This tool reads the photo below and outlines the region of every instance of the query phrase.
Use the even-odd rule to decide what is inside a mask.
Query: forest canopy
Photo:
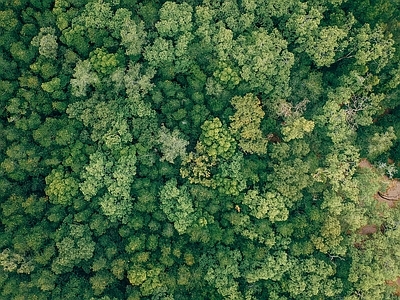
[[[21,300],[113,299],[268,299],[273,300],[296,299],[397,299],[400,273],[400,206],[377,201],[377,194],[397,202],[400,198],[386,193],[397,182],[400,159],[400,0],[176,0],[3,0],[0,6],[0,298]]]

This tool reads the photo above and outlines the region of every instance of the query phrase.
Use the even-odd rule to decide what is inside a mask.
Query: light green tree
[[[250,208],[250,215],[251,215],[258,219],[268,218],[272,223],[279,221],[283,221],[287,220],[289,213],[288,209],[285,205],[285,199],[277,193],[270,192],[266,192],[265,195],[259,195],[259,192],[256,190],[248,190],[243,199],[242,203],[246,205]]]
[[[282,132],[284,136],[284,140],[288,142],[289,141],[295,139],[299,139],[303,138],[305,133],[311,133],[314,128],[314,122],[310,120],[306,120],[303,116],[298,118],[291,118],[287,120],[284,127],[282,127]]]
[[[382,134],[376,133],[371,137],[369,146],[368,147],[368,157],[373,159],[374,158],[387,151],[393,146],[393,140],[394,142],[397,138],[394,132],[394,128],[392,126],[388,127],[386,132]]]
[[[57,53],[58,47],[57,38],[55,35],[55,29],[51,27],[44,27],[46,28],[41,28],[39,34],[32,39],[32,45],[39,47],[39,53],[48,59],[56,59],[57,57]]]
[[[166,215],[169,221],[173,223],[175,228],[179,234],[185,233],[188,229],[196,220],[196,216],[192,201],[190,195],[187,190],[187,187],[184,186],[180,188],[177,187],[177,183],[175,179],[171,179],[161,188],[160,194],[161,208]]]
[[[99,79],[97,74],[93,70],[91,65],[89,61],[81,61],[77,63],[75,68],[74,77],[71,81],[71,85],[73,90],[73,94],[78,97],[86,96],[88,86],[89,87],[95,85],[99,83]]]
[[[56,274],[60,274],[68,272],[72,270],[74,266],[78,266],[82,261],[86,261],[92,258],[94,252],[95,246],[95,242],[93,241],[91,231],[87,225],[79,225],[72,224],[66,225],[65,232],[66,230],[66,235],[59,238],[56,244],[58,251],[58,255],[53,262],[51,267],[52,271]]]
[[[59,166],[57,169],[53,169],[50,174],[46,178],[46,182],[47,186],[45,190],[47,197],[48,195],[50,203],[58,204],[66,206],[71,204],[76,196],[77,198],[79,194],[79,181],[75,178],[66,172],[63,167]]]
[[[162,126],[159,131],[159,135],[158,140],[160,144],[160,150],[164,156],[161,157],[161,161],[165,160],[173,164],[175,159],[179,157],[183,159],[186,155],[186,148],[189,142],[182,138],[182,134],[177,130],[172,131],[168,130],[165,126]]]
[[[265,114],[261,107],[261,101],[251,94],[247,94],[243,97],[234,97],[231,99],[231,103],[236,110],[234,115],[229,117],[231,121],[230,126],[230,130],[232,134],[238,136],[238,146],[246,153],[266,154],[267,140],[264,136],[260,128],[261,122]]]

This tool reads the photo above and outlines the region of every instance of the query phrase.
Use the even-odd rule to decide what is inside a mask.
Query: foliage
[[[176,185],[176,180],[172,179],[166,183],[161,190],[160,193],[161,208],[166,215],[169,221],[173,223],[175,228],[178,232],[180,234],[184,233],[187,229],[193,222],[194,216],[193,218],[194,213],[193,204],[187,191],[185,187],[178,189]]]
[[[55,29],[50,27],[46,27],[44,28],[40,28],[40,30],[39,35],[34,37],[32,40],[32,45],[39,47],[39,54],[49,59],[56,59],[58,47],[57,41],[57,37],[55,35]]]
[[[284,203],[284,198],[271,192],[267,192],[264,196],[260,196],[256,190],[249,190],[245,195],[242,203],[246,205],[250,208],[250,214],[258,219],[261,219],[267,217],[273,223],[277,221],[283,221],[287,220],[288,215],[288,211]]]
[[[231,121],[230,129],[233,134],[239,136],[239,145],[244,152],[250,153],[265,154],[266,152],[267,142],[266,138],[263,138],[260,128],[261,121],[265,114],[260,106],[261,102],[251,94],[248,94],[243,97],[236,97],[232,98],[231,103],[236,110],[235,114],[229,117]]]
[[[0,3],[0,278],[0,299],[234,299],[395,299],[393,283],[399,275],[399,209],[376,201],[376,194],[394,186],[400,162],[399,55],[400,36],[398,0],[309,0],[228,0],[144,1],[122,0],[5,0]]]
[[[186,147],[189,143],[189,142],[180,137],[180,132],[177,130],[175,130],[171,133],[164,125],[160,129],[159,136],[158,140],[160,144],[160,151],[164,154],[161,158],[162,161],[165,160],[171,163],[174,163],[174,160],[178,157],[184,158],[186,155]]]

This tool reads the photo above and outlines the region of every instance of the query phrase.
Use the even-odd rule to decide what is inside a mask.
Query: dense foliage
[[[155,0],[2,0],[0,4],[0,214],[0,299],[272,299],[395,299],[395,287],[386,283],[400,276],[400,205],[392,209],[374,199],[375,193],[386,189],[382,173],[395,177],[400,161],[400,2],[396,0],[202,0],[171,1]],[[362,157],[380,167],[375,169],[357,167]],[[368,235],[359,234],[366,224],[381,229]]]

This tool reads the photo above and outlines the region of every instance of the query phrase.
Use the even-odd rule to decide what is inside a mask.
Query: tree
[[[277,99],[289,95],[289,90],[288,83],[289,79],[290,69],[294,62],[293,54],[287,50],[287,42],[283,39],[278,31],[274,30],[269,34],[262,27],[258,30],[254,30],[250,35],[244,35],[239,37],[237,43],[232,50],[231,56],[237,64],[240,69],[241,78],[248,84],[250,89],[264,94],[273,99]]]
[[[2,24],[1,28],[4,30],[6,28],[9,30],[11,30],[15,28],[18,24],[18,21],[13,10],[9,9],[7,10],[2,10],[0,16],[2,20],[1,24]]]
[[[144,23],[142,22],[138,24],[129,19],[125,19],[124,24],[120,32],[121,38],[121,44],[126,48],[125,55],[135,56],[140,54],[142,50],[143,45],[146,40],[146,34],[144,30]],[[116,18],[119,11],[117,10],[116,14]]]
[[[12,253],[10,249],[4,249],[0,254],[0,264],[5,272],[16,272],[19,274],[30,274],[34,269],[35,268],[33,263],[25,257],[21,255],[16,253]]]
[[[238,290],[238,282],[234,279],[240,277],[239,263],[242,258],[241,253],[237,250],[232,250],[228,248],[223,247],[219,247],[216,252],[214,257],[203,258],[201,263],[207,260],[205,259],[210,260],[211,264],[205,264],[201,267],[205,269],[205,280],[210,284],[214,285],[220,295],[229,299],[242,299],[243,297],[242,293]]]
[[[94,294],[95,295],[100,295],[106,290],[107,286],[114,284],[115,278],[109,271],[105,270],[100,270],[102,271],[97,272],[94,276],[89,279],[90,283],[91,283]]]
[[[55,35],[55,29],[51,27],[46,27],[44,28],[40,28],[40,30],[39,34],[32,39],[31,44],[39,48],[39,54],[49,59],[56,59],[58,47],[57,38]]]
[[[155,28],[156,27],[159,34],[164,37],[174,37],[178,35],[178,33],[183,33],[191,30],[192,26],[192,8],[189,4],[185,3],[179,4],[169,1],[164,3],[159,12],[160,16],[160,21],[155,24]]]
[[[260,249],[256,249],[255,253],[248,253],[251,254],[255,254],[255,257],[246,257],[246,259],[241,266],[244,272],[244,277],[249,284],[253,284],[259,282],[263,280],[268,281],[266,280],[280,281],[286,272],[287,273],[293,266],[290,264],[293,262],[288,259],[288,255],[283,251],[270,254],[263,255],[263,257],[259,257],[257,250],[261,253]]]
[[[384,33],[381,27],[378,26],[373,29],[370,28],[369,24],[365,24],[364,26],[359,29],[356,35],[354,40],[354,44],[351,44],[352,48],[350,48],[354,53],[354,58],[356,59],[356,63],[360,65],[366,65],[368,62],[375,61],[375,65],[370,64],[370,66],[373,71],[378,73],[388,62],[392,56],[394,51],[393,45],[393,41],[389,35],[389,38],[385,37]]]
[[[75,70],[74,76],[75,78],[71,80],[72,90],[73,88],[73,94],[78,97],[81,96],[86,96],[86,92],[87,88],[91,85],[96,85],[99,81],[97,74],[92,71],[92,67],[89,61],[85,61],[81,62],[83,61],[77,63]]]
[[[368,147],[368,156],[372,159],[389,150],[393,144],[393,142],[392,141],[397,139],[396,135],[395,135],[393,127],[388,127],[387,131],[383,134],[376,133],[371,137],[370,144]]]
[[[300,297],[304,298],[318,296],[332,297],[341,293],[342,284],[340,280],[330,277],[334,275],[334,268],[323,260],[319,260],[314,258],[310,258],[302,261],[301,262],[296,259],[292,260],[293,267],[289,272],[287,282],[283,287],[286,292],[292,297]]]
[[[99,151],[90,155],[90,163],[85,167],[85,171],[82,175],[83,182],[80,185],[80,189],[84,196],[84,200],[91,201],[94,197],[100,205],[104,214],[112,221],[121,220],[125,222],[132,209],[133,201],[131,194],[130,187],[136,173],[136,151],[134,147],[124,147],[118,154],[118,159],[112,156],[108,156]]]
[[[176,180],[172,179],[163,186],[160,192],[161,208],[166,215],[169,221],[173,223],[176,230],[181,234],[185,233],[188,229],[196,220],[195,209],[194,211],[193,205],[186,187],[182,187],[181,189],[178,189]]]
[[[340,49],[345,47],[348,43],[345,39],[347,37],[349,28],[339,28],[338,26],[321,26],[321,21],[323,18],[323,10],[319,7],[308,6],[308,4],[304,3],[299,6],[297,11],[291,15],[289,20],[286,25],[290,35],[295,35],[289,37],[294,39],[297,46],[294,51],[300,53],[305,53],[310,57],[312,62],[318,67],[329,66],[334,63],[337,53]],[[347,24],[350,28],[352,24]]]
[[[236,144],[226,128],[224,128],[221,122],[218,118],[215,118],[211,121],[205,121],[202,126],[203,132],[201,136],[201,141],[198,142],[196,146],[196,152],[189,153],[188,157],[183,162],[181,172],[182,177],[188,177],[191,183],[200,183],[210,187],[211,181],[208,179],[211,174],[209,169],[217,163],[217,156],[221,156],[222,158],[229,159],[233,155]]]
[[[375,298],[382,298],[389,297],[394,289],[385,283],[396,278],[399,271],[395,261],[397,260],[398,254],[396,250],[392,250],[392,239],[396,239],[398,235],[398,229],[390,229],[382,234],[374,234],[371,239],[361,241],[361,237],[355,237],[360,246],[358,248],[354,247],[349,250],[352,258],[352,262],[349,274],[348,280],[354,284],[353,290],[349,292],[361,294],[366,297]]]
[[[100,48],[96,48],[94,51],[90,52],[89,57],[89,61],[94,71],[96,71],[98,74],[107,75],[113,72],[117,67],[119,63],[119,58],[120,60],[118,53],[113,54],[109,53],[107,53],[104,49]]]
[[[242,203],[246,205],[250,208],[250,214],[258,219],[262,219],[267,217],[272,223],[279,221],[283,221],[287,220],[289,213],[285,205],[285,199],[279,195],[269,192],[264,195],[259,195],[259,192],[256,190],[249,190],[245,195]]]
[[[265,114],[262,109],[260,100],[251,94],[248,94],[243,97],[236,97],[232,98],[231,103],[236,110],[235,114],[230,117],[231,122],[230,127],[232,134],[239,136],[239,145],[245,153],[249,153],[266,154],[267,139],[262,137],[262,132],[260,128],[261,121]]]
[[[178,157],[184,158],[186,155],[186,148],[189,142],[180,137],[180,133],[177,129],[171,132],[164,126],[162,126],[159,132],[159,137],[158,139],[161,145],[160,150],[163,154],[161,158],[162,162],[164,159],[170,163],[174,163],[174,160]]]
[[[289,141],[295,139],[300,139],[304,137],[304,133],[310,133],[314,128],[314,122],[312,121],[307,120],[303,117],[298,117],[300,118],[292,118],[287,121],[284,127],[282,127],[282,132],[284,136],[284,140],[288,142]]]
[[[50,291],[54,290],[57,278],[57,277],[54,273],[49,270],[44,269],[37,275],[36,282],[37,286],[43,291]]]
[[[60,232],[65,232],[64,236],[59,236],[56,240],[56,246],[58,250],[58,256],[54,260],[51,267],[52,271],[56,274],[60,274],[70,272],[74,267],[79,265],[82,261],[86,261],[92,258],[95,247],[95,243],[91,236],[91,231],[87,225],[65,224]]]
[[[79,184],[78,180],[66,172],[63,167],[59,166],[57,169],[53,169],[51,173],[46,177],[46,181],[47,187],[45,191],[51,203],[67,206],[72,203],[74,198],[78,196],[79,190]]]
[[[13,58],[17,61],[27,64],[31,63],[35,55],[33,50],[32,47],[26,47],[22,41],[20,41],[12,44],[10,48],[10,52]]]

